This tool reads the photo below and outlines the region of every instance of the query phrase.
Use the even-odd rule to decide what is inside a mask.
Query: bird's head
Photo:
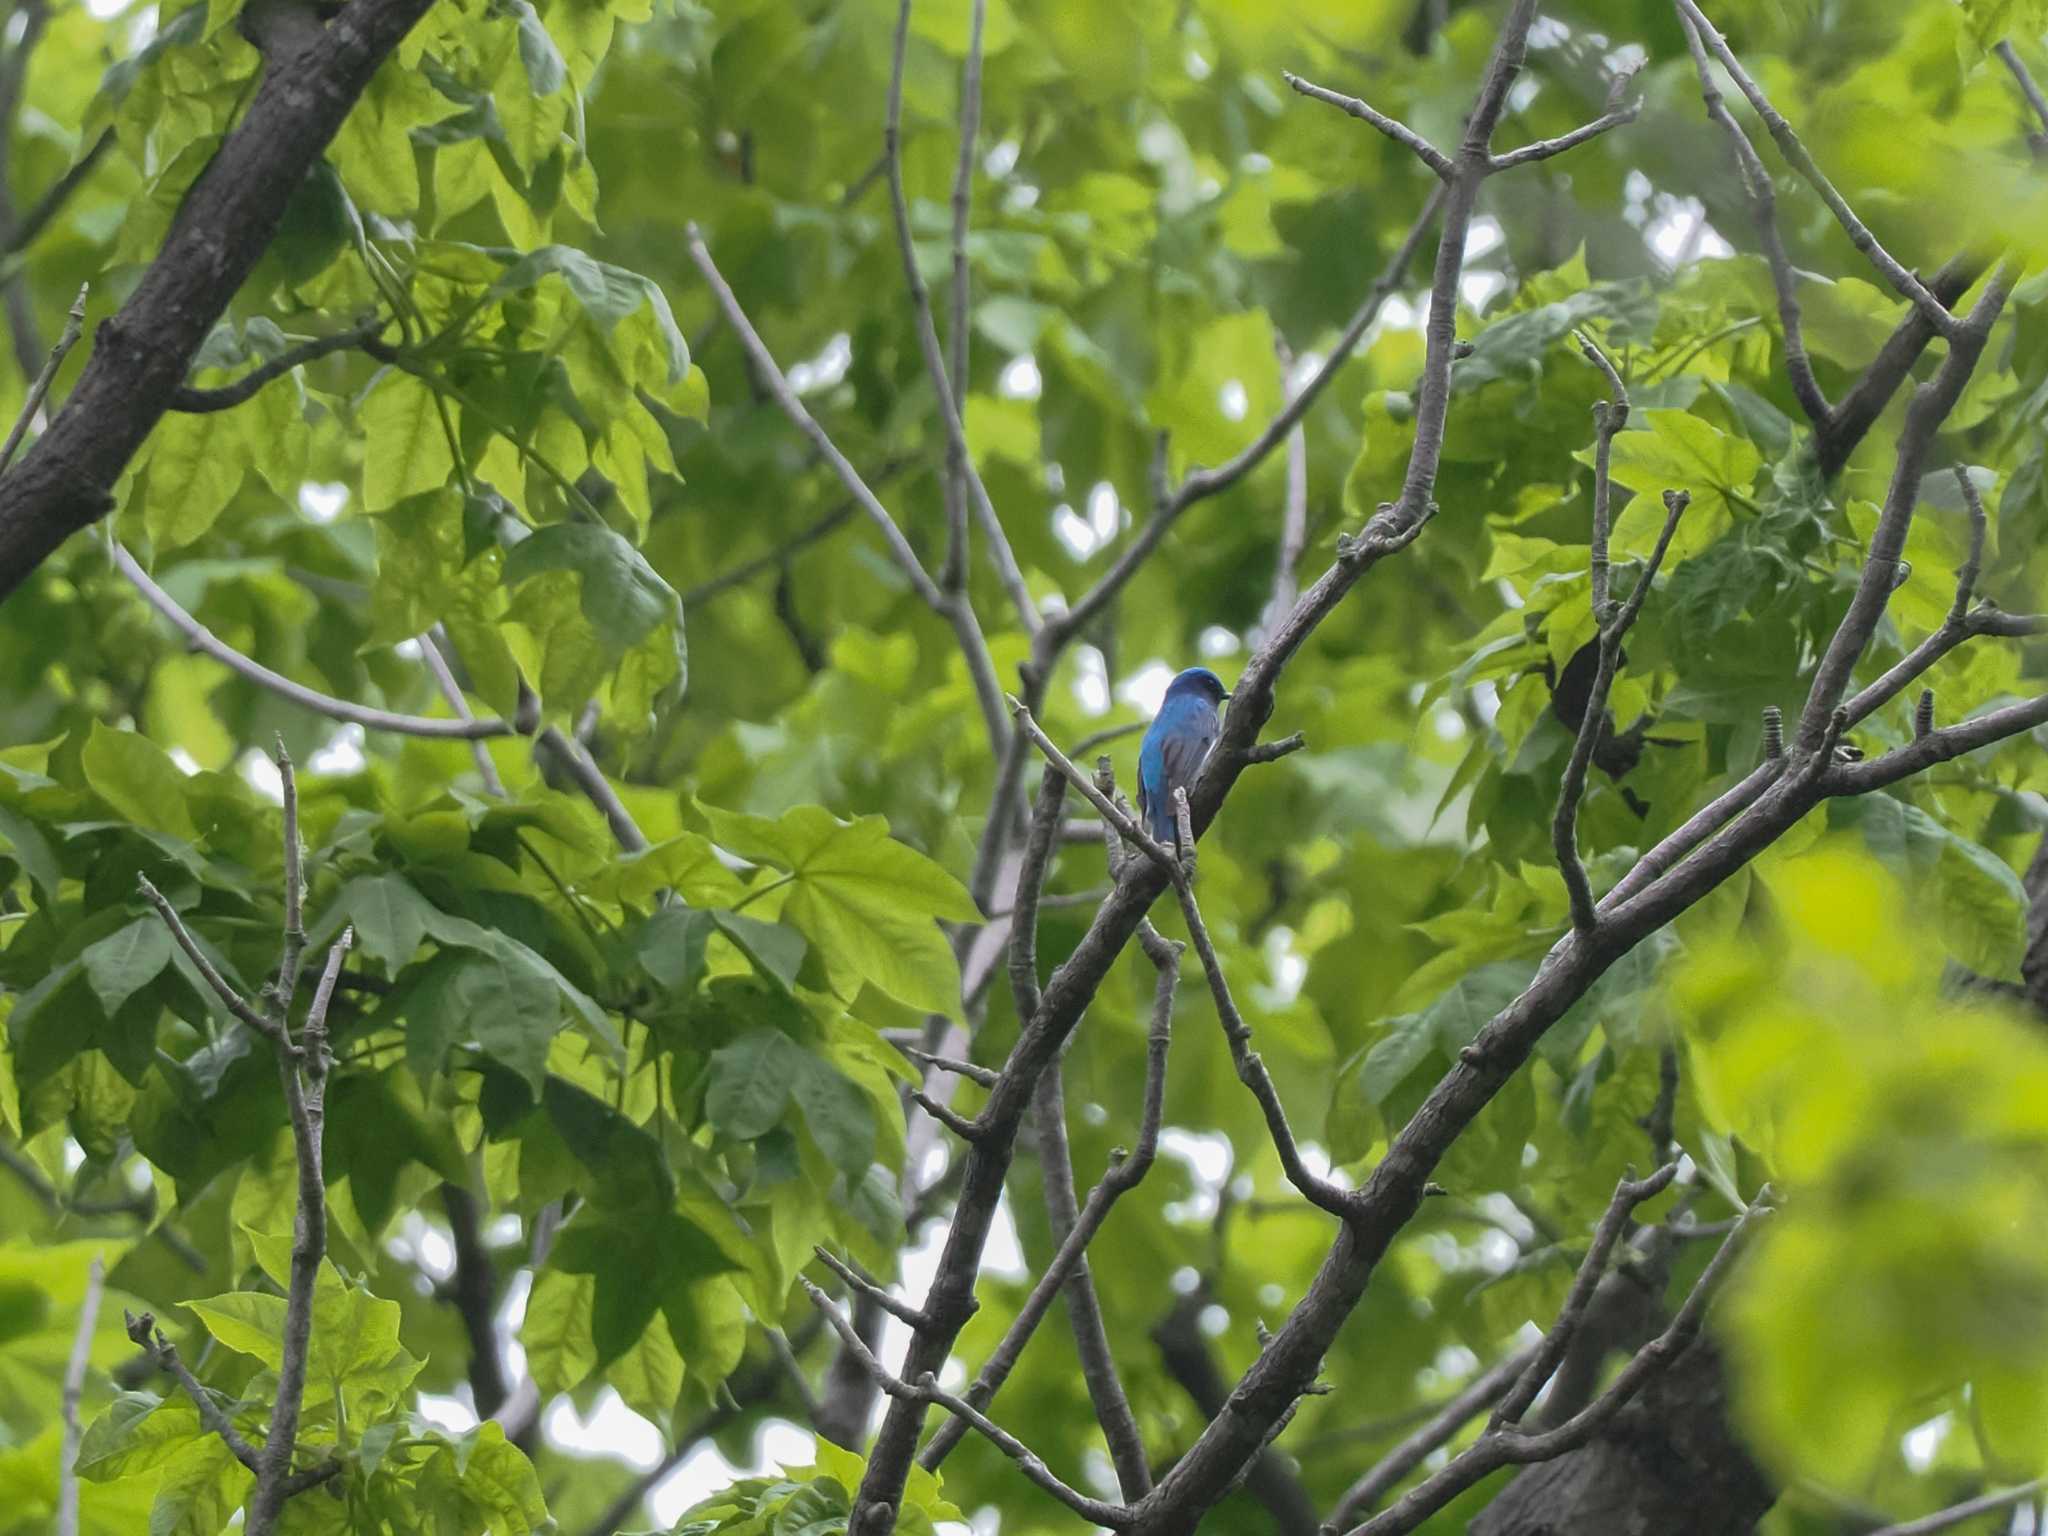
[[[1166,691],[1166,698],[1191,697],[1204,698],[1214,705],[1232,697],[1217,675],[1207,668],[1196,667],[1184,670],[1173,679]]]

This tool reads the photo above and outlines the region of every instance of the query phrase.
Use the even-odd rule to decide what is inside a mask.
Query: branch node
[[[1916,740],[1923,739],[1932,733],[1935,727],[1935,694],[1932,688],[1923,688],[1918,699],[1914,716],[1914,736]]]

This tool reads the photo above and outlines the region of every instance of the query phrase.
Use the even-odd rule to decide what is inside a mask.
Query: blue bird
[[[1218,705],[1232,696],[1214,672],[1198,666],[1181,671],[1169,684],[1158,713],[1143,739],[1139,755],[1138,808],[1152,837],[1171,848],[1178,842],[1173,790],[1192,785],[1219,732]]]

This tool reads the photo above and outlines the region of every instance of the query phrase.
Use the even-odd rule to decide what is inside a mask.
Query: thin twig
[[[1339,1529],[1372,1510],[1387,1492],[1453,1437],[1471,1420],[1512,1386],[1534,1357],[1537,1347],[1532,1345],[1502,1359],[1435,1410],[1427,1410],[1427,1420],[1351,1484],[1331,1515],[1328,1524]]]
[[[1027,1343],[1120,1196],[1143,1179],[1155,1160],[1163,1112],[1166,1068],[1181,945],[1161,938],[1147,923],[1139,936],[1158,973],[1148,1035],[1147,1067],[1139,1133],[1134,1150],[1113,1152],[1110,1166],[1090,1194],[1052,1259],[969,1389],[967,1398],[985,1409],[1013,1370]],[[917,1459],[926,1469],[935,1470],[967,1431],[965,1422],[954,1418],[941,1425]]]
[[[1639,98],[1625,105],[1610,109],[1600,117],[1562,135],[1538,141],[1505,153],[1490,156],[1489,171],[1496,173],[1548,159],[1577,147],[1619,126],[1635,121],[1644,105]]]
[[[138,875],[138,890],[158,913],[176,941],[211,989],[236,1019],[275,1041],[281,1038],[272,1020],[255,1008],[218,970],[169,901],[145,875]]]
[[[1609,399],[1595,405],[1595,452],[1592,523],[1590,553],[1591,609],[1597,626],[1609,623],[1610,575],[1609,542],[1611,530],[1611,449],[1614,436],[1626,427],[1631,408],[1626,388],[1613,362],[1586,331],[1574,331],[1574,338],[1584,358],[1604,375],[1609,387]]]
[[[76,190],[90,175],[114,141],[114,130],[109,127],[102,130],[82,156],[67,169],[21,217],[0,249],[0,259],[28,248]]]
[[[1647,1179],[1637,1180],[1625,1173],[1595,1231],[1584,1260],[1579,1266],[1561,1309],[1533,1358],[1489,1418],[1488,1432],[1521,1422],[1535,1398],[1562,1361],[1606,1270],[1608,1257],[1638,1206],[1664,1191],[1676,1177],[1678,1163],[1667,1162]]]
[[[259,1454],[233,1425],[212,1394],[183,1363],[176,1348],[157,1325],[153,1314],[146,1312],[139,1315],[123,1311],[128,1337],[140,1348],[153,1366],[172,1376],[194,1404],[203,1427],[217,1436],[241,1464],[253,1473],[259,1471]]]
[[[183,634],[191,648],[213,657],[247,680],[322,716],[369,729],[430,738],[468,740],[516,734],[514,723],[499,719],[438,718],[401,714],[364,706],[310,689],[248,657],[219,639],[154,581],[122,544],[110,540],[107,546],[110,559],[141,595]]]
[[[948,479],[965,485],[967,499],[981,520],[982,530],[1000,578],[1026,632],[1035,631],[1042,622],[969,450],[959,404],[964,398],[965,380],[949,381],[944,356],[934,321],[929,291],[918,265],[901,162],[901,123],[905,67],[912,0],[901,0],[894,37],[884,133],[884,150],[893,219],[907,288],[913,305],[915,329],[927,374],[934,389],[947,442]],[[965,503],[955,532],[964,541]]]
[[[1042,778],[1017,879],[1007,943],[1009,972],[1017,1018],[1028,1019],[1037,1012],[1040,996],[1036,949],[1038,912],[1062,820],[1068,779],[1049,766]]]
[[[1148,857],[1177,878],[1180,865],[1175,854],[1154,840],[1133,817],[1121,810],[1051,741],[1022,702],[1012,697],[1009,701],[1016,724],[1062,776],[1081,791],[1104,819],[1128,842],[1144,851]]]
[[[171,395],[169,409],[186,413],[207,413],[230,409],[252,399],[265,385],[304,364],[338,351],[357,349],[375,338],[391,322],[381,315],[342,332],[301,342],[228,384],[209,388],[182,386]]]
[[[913,1328],[923,1327],[926,1321],[924,1314],[916,1307],[896,1296],[886,1287],[874,1281],[848,1262],[839,1258],[821,1245],[814,1245],[813,1251],[816,1257],[853,1289],[866,1296],[890,1314]]]
[[[1142,1437],[1116,1367],[1084,1246],[1069,1267],[1063,1292],[1077,1358],[1125,1503],[1133,1503],[1151,1488],[1150,1464]],[[1040,1077],[1033,1105],[1033,1121],[1037,1134],[1043,1193],[1053,1240],[1062,1246],[1079,1224],[1080,1213],[1074,1187],[1071,1152],[1066,1131],[1061,1061],[1054,1061]]]
[[[2029,136],[2036,144],[2038,153],[2043,136],[2048,136],[2048,100],[2009,40],[2001,40],[1993,50],[2007,66],[2026,101],[2041,124],[2041,128]]]
[[[2048,1488],[2048,1478],[2039,1478],[2019,1486],[1991,1492],[1915,1519],[1888,1525],[1868,1532],[1866,1536],[1931,1536],[1980,1515],[2007,1508],[2033,1497]]]
[[[418,637],[423,659],[448,704],[458,719],[473,720],[475,716],[433,631],[429,629]],[[472,758],[486,793],[501,800],[508,792],[485,745],[481,739],[471,741]]]
[[[1195,950],[1204,968],[1237,1074],[1258,1102],[1288,1181],[1312,1204],[1344,1220],[1351,1215],[1352,1193],[1307,1169],[1290,1128],[1277,1089],[1258,1054],[1250,1049],[1251,1033],[1234,1002],[1226,978],[1195,897],[1191,878],[1175,881],[1182,911]],[[1178,786],[1174,791],[1176,810],[1184,826],[1188,815],[1186,788]]]
[[[22,407],[4,443],[0,445],[0,475],[5,473],[32,421],[39,411],[64,361],[80,338],[84,321],[88,287],[82,286],[67,316],[64,328],[30,387]]]
[[[549,753],[575,781],[586,796],[604,816],[617,842],[628,853],[643,852],[649,845],[648,840],[602,771],[584,748],[557,727],[548,726],[537,737],[537,745]]]
[[[1789,164],[1814,188],[1856,248],[1860,249],[1897,292],[1917,306],[1942,336],[1954,336],[1960,322],[1926,287],[1919,278],[1892,257],[1828,179],[1784,117],[1778,113],[1722,35],[1693,0],[1673,0],[1683,18],[1689,22],[1756,111]]]
[[[1798,276],[1785,249],[1776,216],[1776,194],[1769,175],[1743,128],[1728,110],[1699,31],[1681,9],[1679,19],[1694,63],[1707,116],[1726,133],[1774,283],[1784,343],[1786,372],[1794,395],[1817,431],[1824,433],[1832,427],[1834,410],[1819,385],[1804,342],[1802,309],[1797,293]]]
[[[806,1277],[799,1278],[811,1300],[841,1338],[843,1344],[887,1396],[939,1405],[977,1430],[1013,1460],[1031,1482],[1089,1521],[1118,1530],[1130,1522],[1127,1508],[1087,1497],[1058,1479],[1035,1453],[960,1397],[942,1389],[928,1372],[915,1384],[898,1378],[883,1366],[831,1299]]]
[[[898,1049],[906,1056],[928,1067],[963,1076],[985,1088],[994,1086],[1000,1075],[997,1071],[971,1062],[930,1053],[908,1045],[899,1045]]]
[[[954,399],[964,421],[969,376],[971,327],[970,276],[967,243],[980,120],[986,0],[973,0],[968,51],[962,66],[959,120],[959,154],[951,200],[951,284],[948,321],[949,373]],[[949,543],[942,584],[957,590],[966,580],[968,557],[965,471],[960,449],[949,442],[947,488]]]
[[[1919,498],[1919,487],[1934,437],[1961,396],[2010,293],[2015,274],[2009,265],[1994,274],[1967,319],[1951,332],[1949,352],[1933,379],[1916,390],[1902,429],[1892,478],[1854,595],[1819,664],[1799,723],[1798,748],[1808,754],[1815,751],[1862,655],[1882,618],[1898,579],[1899,565]],[[1690,8],[1692,0],[1677,0]]]
[[[1370,125],[1386,137],[1411,151],[1438,177],[1448,180],[1455,170],[1452,160],[1419,133],[1361,100],[1315,84],[1291,72],[1283,71],[1283,77],[1292,89],[1304,96],[1326,104]]]
[[[80,1413],[86,1375],[103,1292],[104,1257],[96,1253],[90,1262],[72,1346],[63,1380],[61,1401],[62,1435],[59,1462],[59,1487],[53,1526],[54,1536],[79,1536],[79,1489],[76,1463],[82,1436]]]

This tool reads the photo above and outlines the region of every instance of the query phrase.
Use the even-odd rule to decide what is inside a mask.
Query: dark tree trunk
[[[1603,1434],[1580,1451],[1521,1471],[1470,1526],[1470,1536],[1747,1536],[1776,1499],[1776,1490],[1749,1454],[1729,1422],[1726,1379],[1713,1344],[1703,1339],[1662,1373],[1615,1418]]]

